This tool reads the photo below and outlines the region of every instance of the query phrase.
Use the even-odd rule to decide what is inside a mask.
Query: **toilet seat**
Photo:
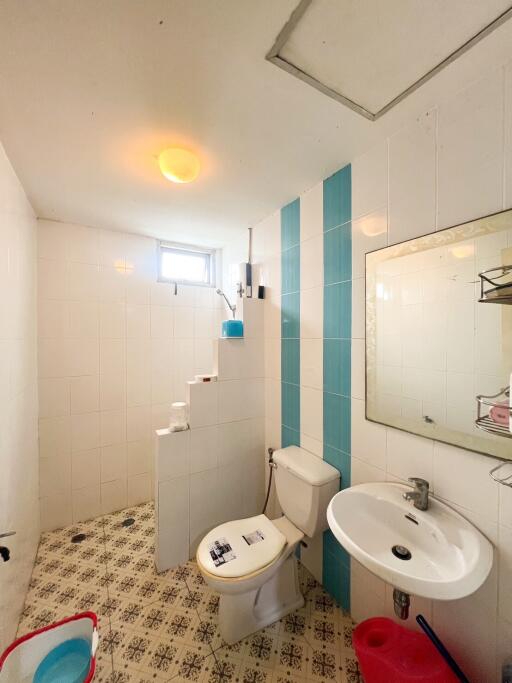
[[[275,524],[264,515],[257,516],[228,522],[215,528],[204,537],[197,550],[197,559],[200,565],[210,574],[215,577],[236,579],[245,577],[255,573],[272,563],[279,557],[288,540]]]

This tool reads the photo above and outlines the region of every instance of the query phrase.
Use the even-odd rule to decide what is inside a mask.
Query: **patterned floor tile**
[[[96,654],[96,668],[94,681],[100,683],[105,683],[110,676],[113,670],[113,662],[111,654],[107,650],[105,646],[105,642],[103,630],[100,627],[99,632],[99,639],[98,648]],[[107,628],[107,634],[110,630],[110,627]]]
[[[312,649],[304,638],[298,638],[294,637],[286,638],[278,638],[276,653],[276,659],[274,664],[274,668],[284,674],[291,676],[307,677],[310,661],[312,654]]]
[[[18,631],[20,635],[77,612],[91,610],[98,614],[100,639],[95,680],[99,683],[160,683],[171,681],[207,683],[282,683],[317,682],[363,683],[352,647],[353,620],[342,611],[303,565],[299,565],[299,580],[305,600],[305,606],[230,647],[221,638],[218,623],[219,595],[208,586],[194,560],[159,575],[154,564],[154,508],[152,502],[42,535],[24,610]],[[71,539],[78,534],[86,535],[80,543],[73,543]]]
[[[240,668],[239,679],[240,683],[269,683],[272,681],[273,673],[273,669],[263,666],[258,663],[250,664],[243,662]]]
[[[343,669],[344,675],[346,679],[346,683],[364,683],[364,681],[356,658],[353,652],[349,655],[343,657]]]
[[[304,677],[283,673],[282,671],[278,671],[274,670],[272,679],[272,683],[303,683],[308,680]]]
[[[329,649],[325,648],[311,648],[309,654],[308,660],[307,675],[308,679],[319,682],[326,681],[337,681],[342,680],[344,671],[343,665],[345,663],[340,652],[336,649]]]
[[[304,636],[312,647],[320,647],[324,646],[339,647],[341,643],[343,636],[336,619],[331,619],[319,616],[316,614],[306,620],[306,627]]]
[[[123,625],[113,624],[111,628],[112,642],[112,651],[114,670],[122,670],[127,667],[132,667],[152,675],[170,677],[176,674],[187,657],[192,661],[191,670],[195,667],[195,663],[212,655],[212,651],[208,644],[199,642],[194,637],[194,632],[199,620],[196,614],[181,615],[175,612],[171,618],[160,623],[156,629],[142,627],[137,629]]]
[[[239,660],[231,658],[219,658],[215,656],[213,665],[212,666],[208,678],[208,683],[229,683],[240,680],[240,671],[242,664]]]
[[[184,646],[177,656],[176,665],[173,676],[170,680],[175,681],[206,683],[212,679],[212,671],[216,665],[216,661],[212,654],[205,656],[204,653],[189,646]]]
[[[254,666],[260,663],[267,667],[271,667],[275,666],[278,654],[278,637],[272,630],[267,628],[250,636],[244,641],[243,660],[248,666]]]
[[[164,678],[151,676],[143,672],[131,667],[126,667],[125,669],[121,670],[112,671],[106,679],[104,679],[104,683],[154,683],[154,681],[162,683],[169,680],[168,678]]]

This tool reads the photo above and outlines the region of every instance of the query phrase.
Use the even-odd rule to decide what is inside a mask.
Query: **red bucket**
[[[459,683],[457,678],[426,635],[409,630],[384,617],[367,619],[356,627],[353,634],[354,647],[365,683],[402,683]]]

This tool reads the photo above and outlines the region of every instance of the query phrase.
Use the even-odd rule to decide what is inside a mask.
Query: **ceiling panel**
[[[488,0],[481,2],[462,0],[394,0],[386,2],[379,0],[305,0],[301,5],[306,8],[279,51],[279,57],[333,91],[355,103],[375,115],[509,9],[511,0]]]

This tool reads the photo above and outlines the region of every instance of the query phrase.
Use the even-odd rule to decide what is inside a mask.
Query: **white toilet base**
[[[221,635],[227,644],[232,644],[282,618],[291,612],[302,607],[304,603],[304,598],[300,591],[296,556],[292,552],[273,575],[260,587],[244,593],[228,594],[221,594],[219,606],[219,629]]]

